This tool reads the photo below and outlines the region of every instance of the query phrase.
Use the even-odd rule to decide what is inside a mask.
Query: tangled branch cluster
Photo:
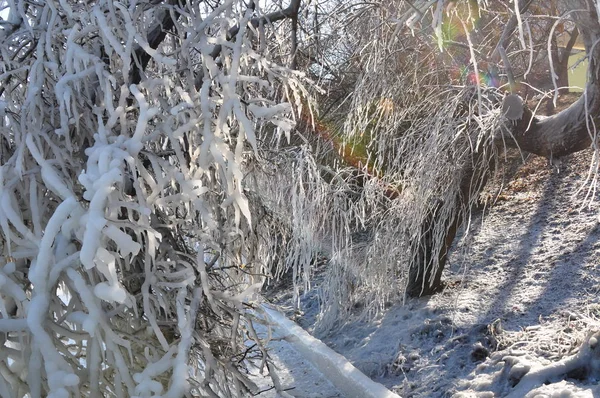
[[[266,269],[245,266],[251,241],[246,241],[252,221],[248,199],[243,190],[244,163],[258,147],[255,130],[267,125],[274,134],[288,134],[293,125],[290,109],[276,86],[292,97],[300,94],[299,76],[269,61],[278,42],[256,18],[260,11],[247,7],[244,1],[229,1],[213,8],[208,2],[157,2],[69,1],[19,2],[8,0],[7,18],[0,31],[0,164],[0,396],[7,397],[117,396],[122,397],[240,396],[243,392],[256,392],[256,386],[242,373],[246,339],[254,339],[264,365],[265,351],[253,327],[245,302],[261,285]],[[158,47],[157,35],[164,39]]]

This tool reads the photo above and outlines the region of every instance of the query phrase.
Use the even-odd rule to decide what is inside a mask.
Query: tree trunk
[[[447,261],[449,252],[459,229],[461,227],[465,212],[469,210],[469,204],[478,203],[476,196],[480,193],[480,188],[485,185],[492,165],[488,163],[488,167],[473,168],[473,165],[483,165],[482,161],[483,157],[481,154],[474,154],[475,159],[463,170],[459,194],[456,201],[457,207],[453,218],[446,221],[443,227],[445,231],[444,240],[436,251],[434,224],[440,221],[436,219],[442,206],[441,202],[435,206],[421,228],[421,238],[414,253],[413,263],[409,271],[406,293],[408,297],[418,297],[430,295],[441,291],[444,287],[441,277]],[[473,186],[474,181],[478,186]]]
[[[587,3],[589,7],[589,11],[573,13],[579,32],[583,38],[589,59],[589,65],[588,80],[584,94],[573,104],[568,108],[555,115],[548,117],[535,116],[527,107],[523,105],[523,116],[518,120],[507,122],[505,126],[510,133],[503,136],[507,144],[525,151],[549,158],[556,158],[568,155],[589,148],[596,134],[595,128],[600,122],[600,90],[599,75],[600,46],[594,44],[600,37],[600,26],[595,9],[592,4]]]
[[[453,221],[448,222],[447,231],[442,247],[436,253],[433,249],[434,245],[433,226],[438,208],[440,207],[435,208],[422,227],[422,237],[418,249],[415,254],[416,260],[409,271],[409,276],[406,293],[410,297],[418,297],[430,295],[440,292],[443,288],[441,277],[446,263],[449,250],[454,240],[462,219],[459,214]],[[437,257],[437,265],[434,263]]]
[[[413,256],[413,261],[409,271],[406,293],[408,297],[419,297],[433,294],[444,289],[441,277],[447,261],[449,251],[462,222],[462,213],[465,204],[472,203],[470,193],[474,170],[469,169],[464,171],[464,176],[462,181],[460,197],[458,201],[458,207],[453,220],[448,220],[445,226],[446,232],[441,246],[436,253],[435,247],[433,226],[436,220],[436,215],[441,207],[440,205],[434,207],[421,228],[421,237]],[[518,22],[517,16],[513,16],[508,22],[492,55],[493,62],[500,60],[500,52],[509,45]],[[519,0],[519,8],[521,13],[526,12],[533,0]]]
[[[571,53],[579,35],[580,34],[576,26],[571,33],[570,31],[570,38],[564,49],[559,49],[556,36],[553,34],[551,41],[551,52],[550,56],[552,60],[553,68],[557,78],[552,77],[556,85],[559,89],[559,94],[564,94],[569,92],[569,71],[568,64]],[[552,114],[554,110],[553,102],[549,102],[550,111],[547,114]]]

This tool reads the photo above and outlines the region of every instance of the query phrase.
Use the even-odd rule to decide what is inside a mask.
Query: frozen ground
[[[444,277],[446,284],[444,292],[430,298],[392,305],[383,316],[371,322],[349,321],[334,333],[317,336],[366,374],[404,397],[585,397],[600,396],[597,379],[600,375],[600,346],[590,333],[600,330],[600,302],[598,296],[600,288],[600,231],[597,205],[582,208],[586,191],[575,194],[587,176],[591,153],[585,152],[571,157],[556,168],[543,159],[532,157],[522,166],[495,203],[473,221],[470,232],[452,252]],[[310,332],[318,307],[310,293],[294,318]],[[290,303],[285,293],[278,297],[283,308]],[[584,349],[573,359],[583,343]]]
[[[345,398],[338,389],[329,382],[325,376],[311,364],[309,360],[300,353],[290,344],[285,339],[287,334],[284,329],[272,328],[272,338],[268,345],[269,355],[277,378],[275,382],[279,384],[276,389],[275,383],[268,378],[264,377],[265,372],[261,375],[257,369],[252,369],[251,380],[257,384],[260,390],[259,397],[264,398],[287,398],[291,397],[302,398]],[[265,338],[267,334],[266,326],[255,324],[257,332],[261,338]]]

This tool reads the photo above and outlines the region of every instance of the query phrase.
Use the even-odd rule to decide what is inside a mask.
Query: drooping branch
[[[382,168],[374,163],[371,159],[372,155],[364,143],[359,140],[352,142],[346,142],[332,126],[319,117],[313,118],[307,111],[299,115],[300,117],[301,125],[305,127],[310,133],[329,144],[333,148],[345,165],[349,166],[362,173],[369,178],[375,177],[380,178],[384,176],[385,172]],[[387,198],[392,199],[398,198],[402,191],[402,187],[398,184],[394,185],[383,181],[381,183]]]
[[[292,25],[291,48],[291,54],[292,58],[291,65],[291,69],[297,69],[297,59],[298,37],[298,18],[296,17],[292,17]]]
[[[514,14],[505,26],[497,46],[492,54],[492,59],[496,61],[500,60],[500,54],[499,49],[502,48],[507,49],[509,44],[513,37],[513,31],[517,28],[518,24],[518,18],[516,14]],[[521,14],[525,13],[533,1],[534,0],[519,0],[519,11]]]
[[[274,23],[274,22],[289,18],[297,18],[302,0],[292,0],[290,4],[287,8],[273,12],[269,14],[251,19],[249,22],[253,27],[258,27],[267,23]],[[234,40],[239,31],[240,27],[241,26],[237,25],[229,29],[226,36],[228,41]],[[196,75],[194,83],[196,89],[200,89],[204,78],[202,69],[199,69],[199,73]],[[217,43],[209,55],[215,60],[221,53],[222,49],[222,45],[218,44]]]

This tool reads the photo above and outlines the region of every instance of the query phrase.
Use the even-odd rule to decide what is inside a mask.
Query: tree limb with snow
[[[245,165],[258,153],[257,133],[266,127],[277,134],[288,134],[294,123],[290,102],[302,94],[303,75],[278,64],[281,43],[275,29],[263,29],[262,20],[281,21],[298,12],[299,0],[281,12],[249,7],[245,1],[228,1],[213,7],[207,3],[179,1],[156,2],[68,1],[27,2],[8,0],[5,7],[7,24],[0,26],[0,80],[1,84],[0,171],[0,394],[4,397],[118,396],[125,397],[237,396],[258,391],[246,373],[247,366],[264,366],[266,351],[252,327],[253,317],[246,310],[270,270],[258,263],[246,264],[255,242],[248,236],[261,220],[253,219],[245,187]],[[256,341],[255,359],[238,359],[248,339]],[[194,84],[197,75],[202,76],[201,87]]]

